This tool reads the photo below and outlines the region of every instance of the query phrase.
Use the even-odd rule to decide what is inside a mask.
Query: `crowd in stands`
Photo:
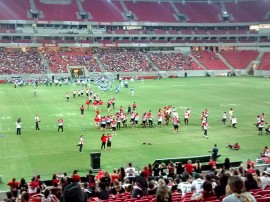
[[[122,51],[114,49],[105,50],[101,49],[96,49],[95,51],[95,55],[99,58],[107,72],[128,72],[149,71],[154,71],[154,69],[151,63],[150,63],[142,52],[137,50],[122,50]]]
[[[67,66],[86,66],[89,72],[90,71],[101,71],[101,70],[96,62],[96,61],[90,50],[84,50],[68,48],[69,49],[53,50],[44,50],[45,57],[49,64],[50,68],[53,73],[67,73]]]
[[[70,177],[66,173],[59,175],[54,174],[49,182],[51,186],[47,186],[41,180],[40,175],[34,176],[28,184],[23,177],[19,182],[14,178],[6,184],[10,186],[10,190],[7,194],[7,197],[12,199],[21,198],[21,202],[42,202],[49,197],[51,202],[63,201],[67,202],[72,201],[81,202],[108,201],[122,202],[126,201],[131,202],[181,201],[185,202],[206,201],[219,201],[230,202],[235,196],[241,201],[253,201],[263,199],[270,196],[270,168],[268,168],[262,173],[254,168],[254,161],[248,160],[246,164],[236,168],[231,168],[229,158],[226,158],[222,169],[217,169],[210,159],[211,169],[206,172],[202,172],[202,165],[198,160],[193,165],[190,159],[185,165],[180,162],[175,163],[171,162],[167,165],[161,162],[144,166],[141,170],[136,169],[130,162],[126,168],[122,167],[118,169],[114,169],[111,174],[101,169],[94,175],[91,169],[86,176],[80,176],[79,171],[76,169]]]
[[[185,55],[180,52],[157,52],[121,49],[94,49],[94,50],[82,48],[45,49],[39,52],[34,49],[27,49],[25,52],[20,49],[11,49],[13,50],[4,49],[0,51],[0,74],[38,74],[47,73],[47,69],[40,56],[40,53],[43,54],[52,73],[68,73],[68,66],[84,66],[88,72],[100,72],[104,71],[111,72],[137,72],[141,71],[145,72],[158,71],[158,70],[165,71],[194,70],[200,70],[204,69],[193,59],[197,60],[209,70],[229,70],[229,67],[220,59],[218,54],[211,51],[192,51],[190,55]],[[250,50],[251,51],[242,51],[232,50],[230,51],[222,51],[221,56],[237,69],[245,69],[249,63],[258,56],[259,52]],[[262,70],[268,70],[267,56],[270,54],[266,52],[263,57],[259,69]],[[241,56],[240,60],[236,57],[237,55]],[[227,57],[226,54],[229,54],[233,56]]]
[[[42,61],[39,54],[36,50],[32,49],[30,49],[25,51],[17,50],[1,50],[0,53],[0,74],[38,74],[47,73],[47,70]]]
[[[172,53],[160,52],[147,52],[148,57],[149,57],[158,68],[163,71],[167,71],[190,70],[196,69],[199,67],[198,66],[193,60],[190,56],[184,55],[181,53],[180,52],[176,53],[170,52]]]

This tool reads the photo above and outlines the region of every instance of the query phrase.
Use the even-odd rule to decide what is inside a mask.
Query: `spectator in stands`
[[[25,192],[23,192],[21,196],[21,202],[30,202],[30,197],[29,193]]]
[[[206,200],[207,200],[207,198],[214,196],[215,196],[214,193],[213,189],[212,188],[212,183],[208,181],[205,181],[202,186],[203,187],[203,191],[199,193],[194,193],[191,198],[192,199],[199,201]]]
[[[157,189],[157,182],[153,180],[152,180],[148,182],[148,195],[156,195]]]
[[[74,182],[80,182],[81,180],[81,178],[79,174],[78,175],[78,170],[74,170],[72,175],[71,178],[73,181]]]
[[[212,171],[216,170],[216,161],[211,157],[208,163],[209,167],[210,165],[210,170]]]
[[[121,194],[125,192],[125,189],[121,186],[121,182],[117,181],[119,180],[118,179],[114,180],[113,185],[113,187],[111,189],[111,193],[114,195]]]
[[[148,186],[147,182],[145,178],[145,173],[143,172],[141,172],[140,175],[139,175],[134,178],[133,185],[132,198],[140,198],[147,195],[147,192]]]
[[[182,197],[183,196],[187,193],[190,193],[191,191],[191,185],[189,181],[188,182],[189,175],[187,174],[183,174],[181,178],[181,182],[178,184],[177,189],[178,190],[182,193]]]
[[[185,172],[191,175],[192,175],[192,173],[194,169],[192,163],[191,159],[190,161],[189,159],[187,162],[183,167],[185,168]]]
[[[13,195],[11,191],[7,191],[9,192],[6,192],[6,197],[8,198],[4,199],[4,202],[15,202],[16,200],[16,199]]]
[[[20,194],[23,194],[21,193],[25,191],[26,192],[28,192],[28,185],[25,180],[24,178],[21,178],[18,188],[20,190]]]
[[[265,188],[270,186],[270,168],[267,168],[263,173],[260,179],[261,183],[261,187],[264,191]]]
[[[226,188],[229,176],[230,176],[230,173],[228,172],[224,173],[221,173],[219,177],[219,184],[214,188],[215,194],[218,199],[222,196],[224,196],[226,193]]]
[[[16,181],[16,178],[14,178],[9,182],[8,181],[7,185],[10,186],[10,190],[13,196],[13,197],[17,198],[18,194],[18,190],[19,182]]]
[[[86,177],[88,183],[88,187],[96,186],[95,185],[95,175],[93,175],[93,171],[91,168],[86,176]]]
[[[65,187],[63,191],[63,195],[62,196],[61,201],[68,202],[86,202],[84,193],[83,192],[81,188],[79,183],[77,182],[73,182]]]
[[[135,169],[132,165],[132,163],[128,163],[128,166],[125,170],[126,175],[129,180],[130,180],[130,185],[135,176]]]
[[[252,202],[256,202],[256,200],[249,192],[245,192],[244,189],[244,183],[240,176],[231,176],[228,180],[228,185],[226,189],[227,196],[223,199],[223,202],[228,202],[239,201],[243,202],[247,201]]]
[[[97,193],[98,198],[101,200],[105,200],[109,199],[110,192],[111,191],[106,188],[106,184],[104,182],[100,182],[102,183],[99,183],[99,187],[100,189]]]
[[[194,175],[194,180],[192,181],[191,188],[193,191],[194,189],[196,193],[200,193],[202,190],[202,186],[204,182],[205,181],[201,178],[200,174],[196,173]]]
[[[44,195],[41,193],[41,189],[38,187],[35,194],[34,195],[33,194],[31,198],[33,201],[37,200],[41,200],[42,199]]]
[[[227,142],[227,147],[231,148],[233,150],[239,150],[240,149],[240,145],[237,143],[233,144],[235,145],[229,144]]]
[[[165,185],[161,185],[163,186],[159,186],[157,190],[156,196],[157,202],[171,202],[172,200],[172,195],[171,190]]]
[[[254,189],[257,189],[258,187],[257,181],[253,178],[253,174],[252,174],[248,172],[246,174],[246,179],[244,183],[245,183],[245,187],[247,191]]]
[[[200,160],[195,160],[197,161],[193,164],[194,170],[194,172],[199,173],[201,173],[201,165]]]
[[[126,176],[125,170],[124,167],[122,167],[118,170],[119,176],[119,180],[120,182],[124,182],[124,180]]]
[[[28,191],[30,195],[34,195],[35,194],[37,189],[39,186],[38,182],[35,181],[36,178],[34,177],[32,177],[31,182],[29,184],[29,190]]]
[[[225,170],[229,170],[230,168],[230,159],[229,158],[225,158],[223,167]]]

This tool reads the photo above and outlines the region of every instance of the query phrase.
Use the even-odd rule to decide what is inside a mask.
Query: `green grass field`
[[[159,158],[164,158],[207,154],[216,142],[222,155],[217,162],[223,162],[225,157],[229,157],[232,161],[241,160],[245,161],[249,158],[255,160],[265,145],[268,145],[270,137],[266,135],[258,136],[254,125],[257,115],[266,112],[266,121],[269,115],[270,99],[269,93],[270,89],[269,79],[248,77],[214,78],[188,78],[153,80],[145,80],[144,85],[139,81],[134,81],[135,97],[131,96],[130,89],[122,88],[119,94],[108,92],[99,95],[105,103],[109,98],[116,97],[116,110],[122,105],[126,110],[129,103],[137,102],[139,114],[151,110],[156,118],[158,109],[166,105],[172,105],[176,107],[182,122],[185,108],[191,108],[191,118],[189,127],[181,125],[179,134],[172,134],[172,126],[159,128],[142,128],[134,129],[130,127],[119,130],[117,136],[113,136],[112,145],[112,152],[101,152],[101,165],[103,169],[111,172],[113,168],[125,167],[129,161],[139,168]],[[0,144],[1,152],[0,159],[1,163],[0,173],[3,177],[3,182],[0,188],[6,190],[5,184],[13,177],[19,179],[23,176],[27,179],[40,173],[42,179],[51,179],[52,173],[69,172],[78,169],[82,175],[90,168],[90,152],[99,151],[101,143],[100,138],[102,133],[94,127],[94,110],[86,111],[84,117],[80,118],[80,105],[85,104],[86,97],[73,99],[71,95],[70,101],[66,102],[65,93],[82,87],[75,86],[49,87],[40,85],[37,89],[37,97],[33,97],[33,86],[25,86],[21,88],[15,88],[10,84],[2,84],[0,88],[1,113],[0,118]],[[234,113],[238,119],[238,125],[236,129],[223,126],[220,120],[224,111],[228,112],[230,108],[234,109]],[[200,124],[200,114],[206,107],[209,111],[209,139],[204,139]],[[21,116],[23,125],[21,136],[16,136],[15,121]],[[57,120],[59,116],[63,116],[65,133],[57,133]],[[83,153],[79,152],[76,145],[81,134],[83,134],[85,140]],[[233,143],[238,142],[241,146],[240,151],[232,151],[226,147],[226,142]],[[35,114],[39,115],[41,121],[40,126],[41,130],[36,132],[34,120]],[[142,145],[145,140],[150,140],[154,145]],[[102,114],[107,115],[106,107],[104,103]],[[94,91],[98,92],[97,87],[92,85]]]

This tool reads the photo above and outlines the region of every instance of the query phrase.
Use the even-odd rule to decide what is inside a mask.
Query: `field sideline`
[[[223,162],[225,157],[229,157],[233,161],[245,161],[249,158],[255,160],[265,145],[269,145],[269,135],[259,136],[254,124],[256,120],[256,116],[264,112],[268,121],[270,102],[270,80],[265,78],[243,77],[220,77],[210,78],[204,77],[202,78],[187,78],[152,80],[145,80],[143,85],[139,80],[133,84],[129,83],[129,87],[134,86],[135,90],[135,97],[131,96],[130,88],[121,88],[120,93],[108,92],[101,94],[91,82],[93,90],[98,92],[104,102],[102,115],[107,115],[106,101],[114,96],[116,100],[116,111],[122,106],[126,111],[128,105],[136,101],[141,122],[141,114],[151,110],[156,119],[158,109],[166,105],[172,105],[176,107],[182,121],[179,134],[172,134],[172,126],[159,128],[143,128],[133,129],[129,126],[118,131],[117,136],[113,136],[112,145],[112,152],[101,152],[101,165],[103,169],[111,172],[113,168],[125,167],[131,161],[135,166],[140,168],[158,158],[163,158],[198,155],[206,155],[216,142],[222,155],[217,162]],[[6,184],[12,177],[29,179],[35,175],[40,174],[42,179],[51,179],[52,173],[66,172],[70,173],[76,168],[83,174],[90,168],[90,159],[89,152],[100,151],[101,142],[100,138],[102,133],[94,127],[94,112],[91,106],[89,111],[85,110],[85,116],[81,119],[79,107],[85,103],[87,97],[72,99],[72,89],[81,89],[82,87],[68,85],[60,87],[41,85],[37,87],[37,97],[33,97],[33,86],[25,86],[21,88],[15,88],[10,84],[2,84],[0,88],[1,113],[0,118],[0,143],[1,153],[0,158],[1,164],[0,173],[3,177],[3,182],[0,186],[1,190],[7,190]],[[220,120],[224,111],[228,111],[232,107],[238,120],[238,125],[236,129],[223,126]],[[200,114],[206,107],[209,111],[209,139],[204,139],[200,124]],[[191,118],[189,127],[183,126],[183,117],[186,107],[191,108]],[[22,118],[22,136],[16,136],[15,122],[19,117]],[[241,146],[240,151],[232,151],[226,147],[226,142],[233,143],[238,142]],[[57,120],[61,116],[64,120],[64,133],[57,133]],[[81,133],[85,140],[83,153],[79,153],[77,145]],[[40,118],[40,131],[35,130],[34,118],[37,113]],[[70,102],[65,101],[66,92],[70,93]],[[143,145],[142,142],[150,140],[153,145]]]

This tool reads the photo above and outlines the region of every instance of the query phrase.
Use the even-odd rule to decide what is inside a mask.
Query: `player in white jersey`
[[[225,111],[222,116],[222,120],[221,120],[224,125],[226,124],[227,117],[227,113]]]

